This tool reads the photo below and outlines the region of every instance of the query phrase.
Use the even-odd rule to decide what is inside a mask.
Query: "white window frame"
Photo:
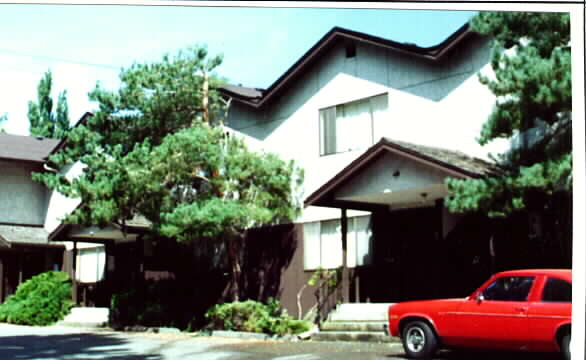
[[[319,138],[320,156],[326,156],[351,151],[368,147],[374,143],[376,117],[388,110],[388,93],[383,93],[377,95],[359,99],[349,102],[323,108],[319,109]],[[367,126],[368,135],[366,135],[364,140],[354,143],[351,142],[347,145],[339,144],[341,135],[338,132],[340,128],[346,128],[348,136],[355,136],[357,131],[361,130],[363,126]],[[352,107],[364,106],[366,110],[353,116],[347,115]],[[367,125],[356,123],[361,121],[362,115],[368,116]],[[380,109],[376,109],[376,101],[380,99],[385,102]],[[327,135],[332,132],[336,132],[333,137]]]
[[[304,270],[311,271],[319,268],[328,269],[334,269],[342,266],[342,244],[341,223],[340,219],[328,220],[304,223]],[[368,215],[365,216],[348,217],[347,242],[347,266],[351,268],[369,265],[373,263],[373,236],[371,226],[371,217]],[[356,227],[361,224],[366,225],[363,232],[359,232],[355,231]],[[333,225],[337,231],[326,233],[322,230],[332,228]],[[359,237],[363,237],[361,242]]]

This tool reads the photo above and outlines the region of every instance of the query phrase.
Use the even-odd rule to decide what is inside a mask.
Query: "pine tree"
[[[137,215],[146,217],[152,224],[152,235],[173,238],[185,242],[206,240],[224,242],[232,272],[232,299],[237,300],[240,294],[240,257],[244,231],[253,227],[292,221],[300,212],[301,202],[297,195],[303,172],[292,162],[286,162],[269,153],[257,153],[250,151],[242,140],[228,135],[222,125],[225,105],[217,91],[220,81],[213,71],[221,62],[221,57],[208,57],[205,47],[193,47],[172,57],[165,55],[161,61],[150,64],[136,64],[121,72],[122,85],[118,91],[108,91],[97,85],[89,97],[99,104],[99,110],[85,124],[81,124],[71,131],[68,137],[69,145],[50,159],[59,167],[79,160],[87,166],[80,177],[72,181],[59,174],[37,174],[35,178],[69,196],[81,198],[81,206],[66,219],[68,223],[86,225],[123,224]]]
[[[447,183],[452,196],[445,202],[452,212],[483,211],[494,217],[504,217],[531,207],[546,208],[553,206],[556,195],[563,194],[571,199],[572,177],[571,133],[571,68],[570,21],[569,14],[552,13],[484,12],[472,19],[471,26],[473,30],[493,37],[493,54],[491,64],[495,77],[480,76],[480,80],[497,96],[497,102],[492,113],[484,124],[478,142],[483,145],[496,138],[512,139],[514,145],[509,153],[499,155],[497,159],[503,171],[499,176],[483,179],[465,180],[449,179]]]
[[[29,131],[32,136],[39,136],[59,139],[64,138],[70,129],[70,123],[68,113],[68,108],[66,94],[66,89],[59,94],[55,111],[53,109],[53,101],[51,97],[52,83],[52,74],[49,69],[40,81],[37,88],[37,103],[29,100],[28,107]]]
[[[451,196],[446,201],[447,207],[453,212],[475,212],[488,215],[494,219],[495,232],[503,244],[513,241],[517,247],[523,251],[517,264],[546,267],[571,267],[572,243],[572,228],[571,75],[570,19],[568,14],[548,13],[489,12],[481,13],[471,21],[471,27],[478,32],[492,36],[494,42],[491,66],[494,74],[490,76],[480,76],[480,80],[498,97],[493,110],[483,126],[478,140],[481,145],[498,138],[510,139],[512,146],[507,153],[495,157],[503,172],[492,177],[466,180],[450,179],[446,180]],[[515,234],[512,239],[506,234],[511,232],[510,226],[515,228]]]

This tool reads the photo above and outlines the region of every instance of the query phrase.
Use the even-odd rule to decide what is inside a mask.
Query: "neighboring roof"
[[[60,140],[41,137],[36,137],[16,135],[6,134],[0,134],[0,159],[5,160],[21,161],[28,162],[41,163],[45,162],[45,159],[60,142]]]
[[[13,245],[56,246],[55,244],[49,244],[48,239],[48,232],[42,227],[18,225],[0,225],[0,247],[12,247]]]
[[[320,206],[331,196],[332,191],[377,158],[381,153],[388,152],[407,156],[415,160],[448,172],[450,176],[464,178],[478,178],[496,174],[499,170],[495,164],[476,158],[467,155],[459,151],[445,149],[414,144],[406,142],[383,138],[370,148],[331,179],[308,197],[305,201],[305,206]]]
[[[296,80],[303,74],[335,44],[341,41],[357,41],[388,49],[411,56],[434,62],[441,61],[453,48],[464,40],[477,34],[470,30],[468,23],[464,25],[440,44],[430,47],[422,47],[412,44],[406,44],[338,27],[334,27],[325,35],[265,91],[258,89],[232,85],[225,85],[219,90],[240,102],[256,108],[262,107],[291,83]]]
[[[65,147],[67,143],[67,139],[65,138],[59,141],[58,145],[54,147],[47,157],[56,153]],[[72,128],[74,128],[78,126],[86,123],[89,118],[93,116],[93,113],[89,112],[86,112],[77,122]]]
[[[230,96],[235,96],[242,99],[246,99],[252,102],[257,102],[261,99],[263,94],[263,90],[261,89],[244,87],[239,85],[232,85],[228,84],[221,87],[221,91]]]
[[[141,233],[149,229],[152,225],[150,221],[141,215],[136,215],[131,219],[126,221],[124,229],[120,228],[120,231],[124,231],[128,233]],[[63,234],[67,234],[73,226],[73,225],[62,223],[48,235],[48,241],[61,241],[62,239],[57,238]]]

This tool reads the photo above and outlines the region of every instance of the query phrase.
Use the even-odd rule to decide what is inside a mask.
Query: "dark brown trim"
[[[74,304],[74,305],[78,305],[78,284],[76,271],[77,263],[77,256],[78,252],[77,243],[76,241],[73,242],[72,257],[72,266],[71,271],[72,289],[71,287],[72,295],[72,300]]]
[[[347,208],[341,208],[341,231],[342,253],[342,302],[346,303],[350,301],[350,278],[348,269],[347,258],[348,253],[347,249],[348,227],[348,223]]]
[[[49,242],[54,241],[62,241],[60,240],[55,240],[55,238],[61,234],[64,231],[68,230],[71,226],[72,225],[68,224],[61,223],[58,227],[53,230],[48,236],[48,240]]]
[[[90,238],[79,236],[68,236],[64,239],[60,238],[56,239],[63,231],[67,231],[72,225],[68,224],[62,224],[49,235],[49,241],[73,241],[90,243],[103,244],[116,243],[116,239],[102,238]],[[149,228],[139,227],[127,227],[126,233],[135,235],[139,235],[144,234],[148,232]]]
[[[42,224],[25,224],[21,223],[5,222],[0,222],[0,225],[12,226],[27,227],[39,228],[43,228],[45,226]]]
[[[402,43],[338,27],[335,27],[326,34],[299,59],[265,91],[261,91],[263,96],[254,98],[236,94],[234,92],[221,88],[219,90],[239,102],[257,109],[269,102],[281,92],[290,83],[297,79],[309,69],[311,65],[321,59],[324,53],[328,50],[338,41],[355,41],[381,47],[407,55],[435,62],[441,61],[446,54],[453,48],[475,32],[469,29],[469,25],[466,23],[449,37],[439,44],[431,47],[421,47],[414,45]]]
[[[379,156],[385,152],[391,152],[408,158],[412,160],[448,173],[450,176],[462,178],[477,178],[482,176],[482,174],[475,173],[461,168],[399,145],[383,138],[342,170],[309,196],[304,202],[305,206],[331,206],[334,200],[328,197],[334,189],[344,183],[352,176],[362,169]]]
[[[33,243],[21,242],[15,242],[11,243],[11,248],[15,249],[30,248],[35,248],[54,249],[64,248],[66,247],[62,244],[50,244],[52,243],[46,244]]]
[[[5,296],[4,291],[5,293],[4,286],[5,281],[4,270],[4,262],[1,256],[0,259],[0,303],[3,303],[5,298]]]
[[[46,162],[43,160],[34,160],[28,159],[14,158],[0,157],[0,161],[4,161],[6,162],[24,164],[41,166],[42,169],[42,165]]]
[[[47,156],[45,159],[46,160],[52,155],[63,149],[67,144],[67,138],[63,138],[57,145]],[[73,127],[74,128],[82,124],[85,124],[90,117],[94,116],[94,114],[90,112],[85,112],[82,116]]]
[[[338,208],[344,208],[354,210],[366,211],[373,212],[380,211],[384,211],[388,210],[388,205],[379,204],[371,203],[361,202],[346,200],[333,200],[327,204],[332,206],[329,207]]]

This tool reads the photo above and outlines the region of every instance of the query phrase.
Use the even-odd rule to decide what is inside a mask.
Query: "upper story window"
[[[322,109],[319,111],[320,131],[320,155],[326,155],[344,152],[368,147],[374,143],[374,124],[376,119],[381,117],[388,107],[388,94],[384,94]]]

